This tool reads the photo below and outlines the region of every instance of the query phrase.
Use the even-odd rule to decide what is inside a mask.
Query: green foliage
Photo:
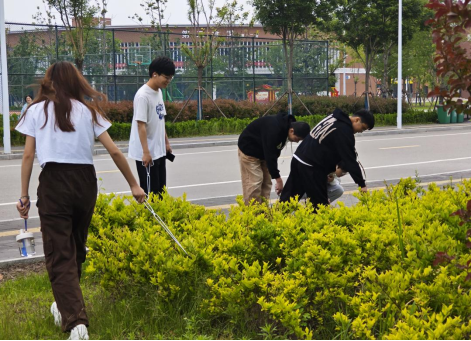
[[[198,121],[191,120],[173,123],[166,121],[166,130],[167,134],[170,138],[217,135],[240,134],[246,126],[256,118],[247,113],[248,118],[217,118]],[[403,114],[402,118],[403,124],[414,124],[435,123],[437,119],[437,112],[427,112],[418,110],[416,111],[409,111]],[[131,123],[123,123],[118,121],[113,123],[108,132],[114,141],[125,141],[129,140],[131,128]],[[375,114],[375,126],[392,126],[396,125],[397,119],[397,114]],[[25,141],[25,137],[13,129],[17,122],[14,116],[12,116],[11,127],[11,137],[12,145],[22,145]],[[321,121],[326,115],[305,115],[303,116],[297,116],[297,120],[306,122],[312,127]],[[0,127],[0,145],[3,145],[3,127]],[[112,117],[127,117],[121,112],[115,115],[108,115]],[[132,111],[129,117],[132,118]],[[3,119],[0,114],[0,121]]]
[[[94,27],[97,26],[97,20],[95,17],[100,11],[99,2],[93,5],[90,0],[43,0],[43,2],[49,6],[49,10],[46,10],[48,17],[54,8],[57,11],[62,22],[65,28],[65,34],[70,45],[76,66],[81,73],[83,69],[83,65],[87,51],[88,42],[91,38],[93,41],[92,32]],[[105,2],[102,9],[106,14]]]
[[[179,304],[164,304],[151,288],[147,291],[142,290],[138,295],[128,295],[118,298],[106,291],[93,280],[84,275],[81,281],[81,287],[86,304],[87,314],[90,322],[89,333],[92,340],[164,340],[183,339],[187,340],[222,339],[254,339],[256,335],[251,335],[242,331],[240,335],[233,335],[227,326],[210,323],[198,316],[192,305],[183,306]],[[65,334],[54,324],[53,317],[49,312],[51,304],[54,300],[49,279],[44,265],[38,265],[32,270],[20,268],[21,273],[9,279],[8,275],[0,281],[0,340],[60,340],[66,338]],[[0,268],[0,274],[9,273],[10,269]]]
[[[301,99],[311,112],[316,115],[326,115],[331,113],[335,108],[339,108],[345,112],[352,113],[364,108],[364,98],[343,96],[339,97],[311,96],[301,96]],[[215,101],[228,118],[254,118],[261,117],[272,105],[272,103],[266,104],[256,102],[244,101],[238,101],[226,99],[218,99]],[[133,107],[131,101],[122,101],[118,103],[107,103],[103,108],[111,122],[131,122],[133,115]],[[370,100],[371,110],[374,114],[396,113],[397,109],[397,101],[394,99],[388,99],[376,97]],[[183,107],[183,103],[179,102],[169,102],[165,103],[167,115],[166,118],[167,122],[172,122]],[[203,110],[205,119],[221,118],[221,114],[210,100],[203,100]],[[187,106],[180,115],[178,119],[184,121],[196,120],[196,101],[190,101]],[[309,115],[302,104],[296,98],[293,102],[293,112],[295,116],[300,116]],[[285,97],[278,102],[268,114],[276,114],[279,110],[287,111],[287,98]],[[407,107],[404,102],[403,107]]]
[[[254,8],[256,18],[262,25],[265,31],[278,35],[282,38],[284,57],[287,71],[286,75],[288,86],[288,91],[292,90],[293,63],[294,47],[294,42],[297,37],[301,36],[306,32],[307,28],[315,22],[316,18],[316,1],[292,0],[288,2],[284,0],[253,0],[252,4]]]
[[[190,204],[184,198],[172,198],[166,192],[161,199],[151,198],[151,204],[189,253],[188,257],[179,250],[143,206],[112,196],[99,195],[89,237],[90,263],[85,272],[99,280],[102,285],[114,295],[137,295],[146,288],[152,288],[163,303],[195,303],[195,308],[201,318],[233,326],[235,332],[244,328],[269,338],[386,339],[463,339],[471,337],[471,286],[463,265],[470,261],[468,223],[460,226],[460,218],[450,214],[466,206],[471,188],[471,181],[465,181],[456,188],[448,186],[442,189],[432,183],[425,191],[409,178],[386,190],[357,195],[359,202],[355,207],[320,207],[316,215],[310,203],[303,205],[294,201],[282,204],[245,206],[239,197],[237,205],[229,209],[228,217],[221,211],[206,211],[203,207]],[[404,258],[399,244],[398,232],[403,242]],[[402,230],[398,227],[398,211],[401,218]]]
[[[431,95],[443,97],[445,101],[445,109],[455,110],[459,113],[471,114],[471,107],[469,104],[470,95],[467,102],[457,101],[452,100],[462,96],[462,91],[469,94],[471,90],[471,63],[467,55],[467,50],[465,47],[469,41],[468,28],[469,30],[471,19],[471,11],[468,0],[464,1],[449,1],[429,0],[426,7],[432,10],[434,14],[433,18],[425,22],[432,28],[432,40],[436,48],[434,59],[437,71],[437,76],[447,83],[448,87],[444,86],[440,87],[436,86],[430,94]]]
[[[354,50],[358,56],[364,55],[363,62],[366,71],[365,92],[371,91],[369,85],[369,76],[376,56],[388,50],[397,42],[398,28],[398,2],[387,0],[353,0],[349,1],[339,0],[323,0],[319,2],[324,9],[319,15],[323,18],[321,24],[325,30],[337,32],[339,41],[346,44]],[[423,7],[423,0],[404,0],[403,3],[403,38],[405,43],[417,28],[422,17]]]
[[[295,37],[303,34],[311,23],[312,24],[315,19],[315,2],[311,1],[296,0],[292,0],[288,2],[281,0],[254,0],[253,3],[256,15],[256,19],[260,22],[266,31],[288,39],[288,35]]]

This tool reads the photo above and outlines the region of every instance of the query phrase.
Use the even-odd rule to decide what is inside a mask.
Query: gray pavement
[[[367,175],[368,188],[376,188],[384,186],[384,182],[395,183],[402,177],[415,176],[417,171],[423,182],[439,181],[443,183],[448,182],[451,175],[454,179],[471,178],[471,157],[469,153],[471,146],[471,123],[446,125],[428,125],[406,126],[403,130],[399,131],[393,127],[382,127],[357,136],[357,150]],[[227,205],[235,203],[236,196],[241,193],[240,176],[237,155],[237,135],[230,136],[215,136],[179,139],[171,139],[172,146],[175,150],[176,162],[167,164],[169,193],[175,196],[186,194],[188,200],[209,207],[217,206],[227,210]],[[24,222],[18,217],[15,207],[19,189],[21,159],[0,160],[0,250],[0,266],[13,262],[19,255],[15,239],[18,230],[24,226]],[[94,158],[97,175],[100,179],[99,185],[104,192],[129,193],[128,186],[109,156],[98,154]],[[42,255],[42,242],[40,236],[37,210],[33,206],[28,225],[35,234],[37,253],[40,259]],[[283,151],[279,161],[279,167],[284,180],[289,173],[290,160],[297,144],[290,144]],[[30,191],[33,201],[40,168],[36,163],[33,168]],[[354,191],[357,187],[347,175],[342,181],[346,191]],[[356,199],[348,192],[340,200],[349,205],[356,204]],[[131,168],[136,175],[134,161],[129,161]],[[118,143],[125,152],[127,143]],[[21,158],[21,148],[16,148],[18,154]]]
[[[448,124],[437,124],[403,125],[403,129],[398,129],[394,126],[377,127],[371,131],[364,132],[363,135],[370,136],[393,135],[410,134],[430,132],[467,130],[471,128],[471,121],[466,120],[464,123]],[[217,136],[209,136],[185,138],[174,138],[170,139],[173,150],[182,149],[221,146],[226,146],[237,145],[238,135],[219,135]],[[4,148],[0,146],[0,160],[13,160],[22,158],[23,146],[13,146],[11,154],[4,154]],[[122,152],[128,152],[128,141],[115,141],[116,144]],[[95,145],[95,155],[107,154],[107,152],[98,141]]]

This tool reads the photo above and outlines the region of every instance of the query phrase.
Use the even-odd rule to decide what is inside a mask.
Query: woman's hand
[[[136,186],[132,186],[131,189],[132,194],[136,201],[140,202],[138,203],[143,203],[146,199],[146,194],[144,190],[138,185],[134,185]]]
[[[20,198],[17,204],[17,209],[20,214],[20,217],[24,219],[28,219],[29,217],[28,212],[29,214],[30,206],[30,202],[29,198],[22,198],[21,200]]]

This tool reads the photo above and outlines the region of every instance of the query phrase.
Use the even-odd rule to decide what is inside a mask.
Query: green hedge
[[[312,114],[323,115],[330,113],[337,107],[350,114],[364,108],[364,98],[346,97],[305,96],[301,96],[301,98]],[[215,102],[226,116],[230,118],[254,118],[262,116],[272,105],[272,103],[267,104],[221,99],[217,99]],[[119,103],[108,103],[103,107],[106,113],[113,122],[131,122],[133,115],[133,107],[131,101],[124,101]],[[395,113],[397,109],[397,101],[393,99],[375,98],[370,102],[372,112],[376,114]],[[176,121],[187,121],[196,120],[196,101],[190,101]],[[203,100],[203,114],[205,119],[222,118],[221,114],[210,100]],[[166,102],[167,121],[172,122],[183,107],[184,102]],[[296,116],[309,115],[309,114],[299,100],[293,99],[293,110]],[[287,99],[283,98],[271,111],[270,114],[276,113],[280,110],[287,110]],[[404,103],[403,107],[406,108],[408,104]]]
[[[90,227],[88,265],[86,271],[113,295],[143,295],[153,291],[159,300],[180,308],[183,315],[196,309],[199,327],[221,324],[249,334],[270,331],[271,339],[467,339],[471,336],[470,223],[461,224],[461,218],[450,214],[466,207],[471,189],[471,181],[465,181],[456,188],[447,186],[442,189],[432,183],[426,191],[409,178],[386,190],[357,195],[360,203],[350,208],[339,202],[339,208],[323,207],[314,215],[310,202],[305,206],[294,201],[283,204],[245,206],[239,196],[238,204],[229,209],[228,215],[191,204],[183,198],[174,198],[165,193],[160,200],[154,196],[150,199],[152,207],[167,224],[190,255],[182,253],[145,208],[130,198],[100,195]]]
[[[234,134],[240,134],[247,125],[256,118],[246,118],[242,119],[234,118],[217,118],[209,120],[176,122],[177,123],[166,122],[166,128],[167,134],[170,138],[213,135]],[[403,114],[403,124],[416,124],[435,123],[438,115],[434,112],[412,111]],[[131,127],[131,123],[122,123],[116,122],[107,130],[114,141],[125,141],[129,139]],[[397,122],[397,114],[375,114],[376,127],[383,126],[395,126]],[[326,116],[320,115],[309,115],[307,116],[299,116],[296,120],[306,122],[312,127]],[[19,145],[24,144],[24,136],[12,129],[11,134],[12,145]],[[3,145],[3,128],[0,128],[0,145]]]

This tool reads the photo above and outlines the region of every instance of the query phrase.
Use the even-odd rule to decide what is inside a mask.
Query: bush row
[[[471,189],[471,181],[465,181],[455,189],[448,185],[442,189],[432,183],[426,191],[409,178],[386,190],[357,195],[359,202],[356,206],[322,207],[315,215],[309,202],[305,205],[293,201],[282,204],[245,206],[240,196],[227,215],[220,211],[206,211],[204,207],[191,204],[183,198],[173,198],[164,193],[163,199],[151,198],[151,206],[167,224],[190,255],[182,253],[145,208],[129,198],[100,195],[92,221],[88,246],[90,250],[87,274],[95,278],[114,295],[148,292],[150,287],[162,301],[186,309],[196,309],[201,319],[198,323],[218,323],[270,333],[270,339],[312,338],[324,339],[467,339],[471,336],[470,223],[461,226],[459,217],[450,215],[455,211],[466,207]]]
[[[364,98],[346,97],[304,96],[300,96],[301,99],[312,114],[323,115],[329,114],[337,107],[350,114],[364,108]],[[240,101],[221,99],[216,99],[216,103],[227,118],[254,118],[262,116],[273,104],[254,103],[247,101]],[[133,115],[133,107],[131,101],[125,101],[118,103],[107,103],[103,108],[113,122],[131,122]],[[396,113],[397,107],[397,103],[395,99],[387,99],[376,97],[370,100],[371,111],[375,114]],[[177,121],[183,121],[196,120],[196,116],[197,108],[196,101],[190,101],[189,103],[178,117]],[[205,119],[221,118],[222,116],[211,100],[203,100],[203,114]],[[185,102],[166,102],[167,121],[172,122],[177,117]],[[303,106],[297,99],[293,99],[293,112],[297,115],[310,115]],[[276,113],[280,110],[287,111],[287,98],[284,98],[271,109],[270,114]],[[406,108],[405,101],[403,107]]]
[[[240,134],[247,125],[256,118],[246,118],[242,119],[236,118],[216,118],[210,120],[175,122],[177,123],[166,122],[166,128],[167,134],[170,138],[213,135],[232,134]],[[403,114],[403,124],[414,124],[433,123],[437,121],[437,116],[435,112],[413,111]],[[113,140],[118,141],[125,141],[129,139],[131,128],[131,123],[126,123],[114,122],[108,131]],[[381,115],[375,115],[376,126],[387,126],[396,125],[397,119],[397,114],[383,114]],[[296,120],[307,122],[312,127],[325,117],[322,115],[309,115],[307,116],[298,116]],[[19,145],[24,144],[24,136],[13,129],[11,131],[11,140],[13,145]],[[0,127],[0,145],[3,145],[3,128]]]

